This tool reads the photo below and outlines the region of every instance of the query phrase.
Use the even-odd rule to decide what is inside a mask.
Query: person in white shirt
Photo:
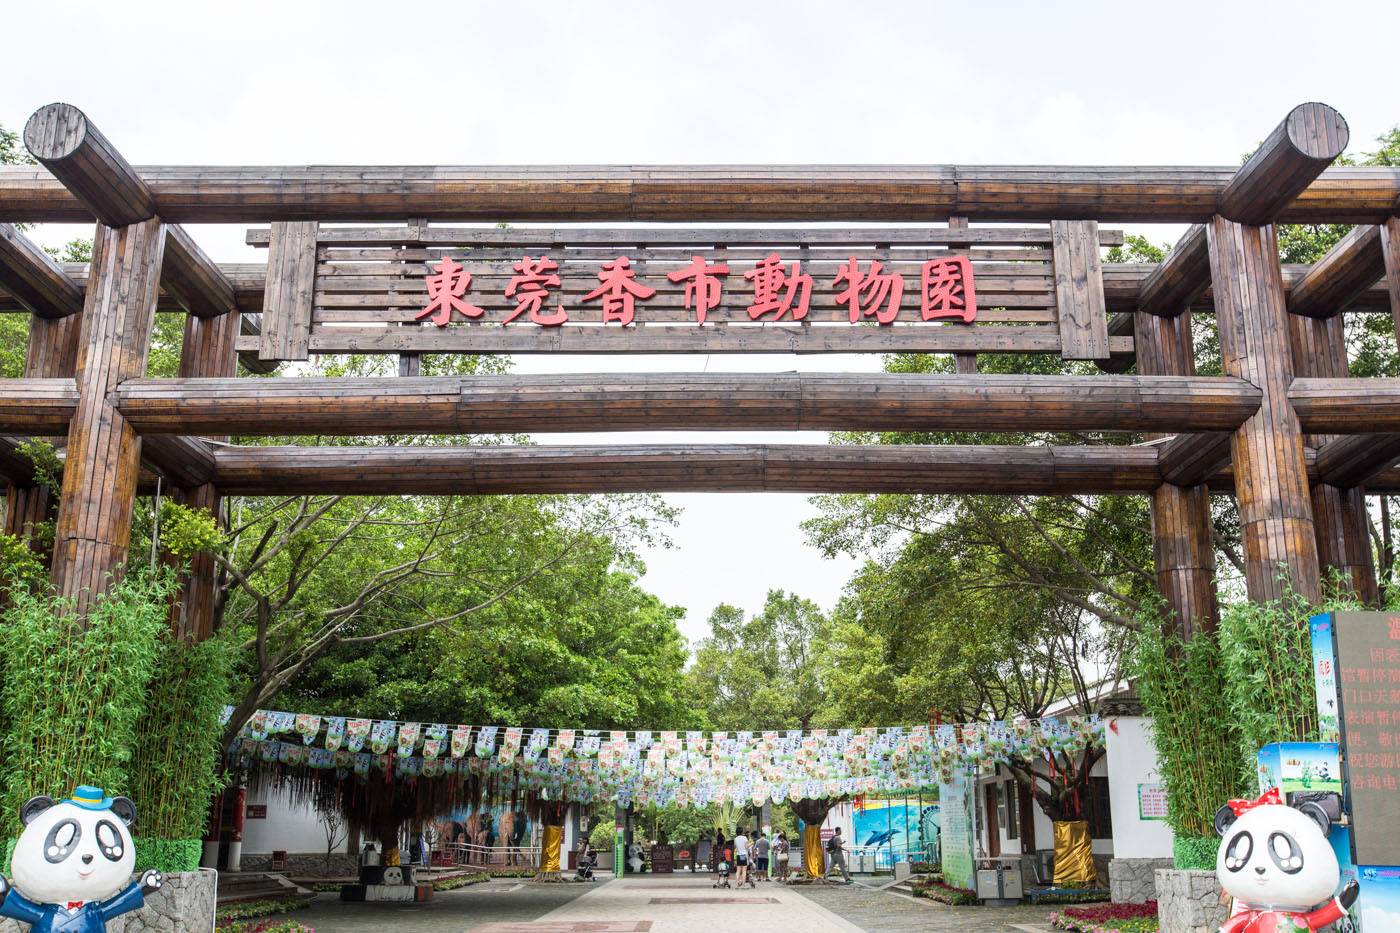
[[[736,885],[741,888],[749,878],[750,842],[743,827],[739,827],[737,834],[732,841],[736,868]]]

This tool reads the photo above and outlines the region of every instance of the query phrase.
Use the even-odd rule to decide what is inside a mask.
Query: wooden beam
[[[1356,434],[1330,439],[1317,450],[1316,469],[1318,481],[1342,488],[1365,486],[1372,477],[1400,462],[1400,434]]]
[[[1197,434],[1177,434],[1161,445],[1161,464],[1164,481],[1180,486],[1187,487],[1206,483],[1221,470],[1228,468],[1231,456],[1230,449],[1231,434],[1227,432],[1210,432]]]
[[[1259,390],[1241,380],[1229,378],[1004,376],[986,375],[680,373],[664,374],[550,375],[365,379],[128,379],[114,393],[119,410],[139,432],[222,435],[463,433],[753,429],[784,430],[1047,430],[1192,431],[1228,430],[1244,421],[1258,407]]]
[[[793,445],[624,445],[620,446],[492,447],[219,447],[214,450],[217,486],[230,495],[374,494],[452,495],[661,491],[723,491],[1092,494],[1143,492],[1158,481],[1155,450],[1138,447],[857,446]]]
[[[184,229],[176,225],[169,228],[167,234],[167,244],[161,278],[161,287],[189,314],[200,317],[208,317],[237,312],[237,306],[233,284],[218,266],[201,249]]]
[[[0,379],[0,433],[23,435],[61,435],[67,432],[69,421],[77,408],[78,396],[73,379],[48,378]]]
[[[1205,226],[1196,223],[1188,229],[1162,263],[1155,266],[1140,286],[1137,309],[1153,315],[1175,316],[1188,310],[1210,286],[1210,269]]]
[[[84,616],[95,598],[121,575],[128,552],[131,522],[139,474],[141,439],[112,404],[112,393],[122,381],[144,373],[154,318],[166,228],[157,218],[119,228],[98,225],[94,246],[94,281],[87,293],[82,322],[77,374],[78,406],[68,430],[67,454],[54,544],[52,576],[59,595],[71,599],[77,616]]]
[[[140,176],[79,109],[65,102],[43,106],[31,116],[24,129],[24,141],[31,154],[81,203],[86,213],[107,226],[120,227],[149,219],[158,213],[152,193]]]
[[[215,470],[215,462],[208,443],[200,438],[178,435],[152,435],[142,441],[142,458],[165,479],[168,486],[178,489],[198,486],[212,481]]]
[[[81,312],[83,297],[82,288],[66,275],[63,269],[42,250],[10,224],[0,224],[0,285],[27,310],[40,318],[58,318]]]
[[[1288,310],[1295,314],[1313,317],[1329,317],[1340,313],[1384,277],[1385,267],[1381,244],[1381,227],[1372,225],[1362,225],[1354,228],[1323,257],[1308,272],[1287,294]]]
[[[1322,103],[1309,102],[1296,106],[1273,131],[1237,172],[1218,200],[1218,213],[1229,220],[1246,225],[1269,225],[1344,151],[1350,137],[1346,122],[1336,110]]]
[[[1080,166],[887,166],[737,165],[712,167],[638,166],[563,168],[556,166],[301,166],[296,167],[170,166],[140,167],[136,172],[154,197],[160,216],[175,223],[265,223],[269,221],[400,221],[408,217],[484,223],[533,221],[782,222],[839,220],[936,222],[961,214],[976,222],[1097,218],[1100,222],[1199,223],[1208,220],[1237,172],[1235,168],[1155,168]],[[1329,168],[1276,217],[1282,223],[1379,223],[1400,203],[1400,169],[1381,167]],[[4,166],[0,168],[0,216],[14,222],[85,222],[93,213],[44,168]]]
[[[1367,434],[1400,432],[1400,378],[1377,377],[1353,378],[1294,378],[1288,396],[1304,429],[1313,434]]]
[[[1302,431],[1289,392],[1294,372],[1275,232],[1273,226],[1248,226],[1216,216],[1207,227],[1223,370],[1227,375],[1243,379],[1262,390],[1261,407],[1232,434],[1231,453],[1242,531],[1247,590],[1251,599],[1261,601],[1280,598],[1290,588],[1311,602],[1321,597],[1319,562],[1309,493]]]

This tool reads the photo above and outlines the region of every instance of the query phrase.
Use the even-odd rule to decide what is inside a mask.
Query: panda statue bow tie
[[[1267,791],[1255,800],[1235,799],[1230,800],[1226,803],[1237,818],[1250,810],[1260,806],[1269,805],[1280,805],[1284,803],[1276,786]]]

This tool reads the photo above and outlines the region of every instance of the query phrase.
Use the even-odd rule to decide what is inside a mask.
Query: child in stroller
[[[716,865],[716,876],[712,888],[731,888],[730,879],[732,860],[732,849],[726,846]]]
[[[586,840],[580,847],[576,880],[590,882],[595,880],[594,873],[598,860],[597,854],[593,850]]]

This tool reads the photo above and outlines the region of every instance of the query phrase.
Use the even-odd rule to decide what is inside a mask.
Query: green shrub
[[[173,576],[165,571],[133,573],[94,601],[83,626],[74,617],[71,605],[46,587],[33,592],[10,590],[8,606],[0,614],[0,722],[4,723],[3,748],[4,771],[0,778],[0,827],[17,827],[19,807],[30,797],[40,793],[63,799],[79,784],[97,785],[112,794],[130,794],[130,768],[136,747],[135,728],[145,706],[148,683],[156,668],[159,636],[167,624],[168,601],[173,590]]]
[[[281,915],[309,907],[311,902],[310,898],[289,898],[277,900],[258,900],[224,905],[216,908],[216,927],[222,930],[234,928],[237,921],[246,921]],[[257,929],[266,929],[260,925]]]
[[[445,892],[489,881],[493,876],[485,871],[432,882],[434,892]]]
[[[1215,870],[1216,860],[1220,840],[1214,836],[1177,836],[1173,839],[1173,853],[1174,865],[1176,869]]]
[[[189,645],[173,637],[168,628],[160,634],[156,666],[142,714],[136,725],[136,740],[142,752],[131,764],[128,795],[137,803],[139,833],[160,839],[181,842],[199,838],[204,830],[211,798],[223,787],[223,774],[220,764],[221,713],[228,696],[230,671],[234,652],[226,639],[217,637]]]
[[[1150,715],[1159,771],[1169,799],[1169,822],[1177,837],[1204,837],[1213,834],[1213,814],[1226,800],[1245,796],[1254,782],[1253,761],[1245,757],[1243,736],[1230,701],[1231,696],[1220,644],[1212,637],[1200,636],[1185,640],[1175,633],[1165,633],[1161,622],[1146,620],[1136,641],[1129,667],[1146,714]]]
[[[1220,620],[1219,635],[1227,696],[1246,760],[1252,761],[1259,748],[1273,742],[1318,741],[1318,726],[1309,617],[1324,609],[1312,608],[1303,598],[1289,590],[1280,600],[1264,603],[1243,602],[1226,607]]]
[[[168,839],[139,836],[135,838],[136,858],[135,869],[138,873],[152,868],[167,873],[196,871],[199,867],[203,848],[202,839]],[[142,825],[138,809],[138,828]]]

